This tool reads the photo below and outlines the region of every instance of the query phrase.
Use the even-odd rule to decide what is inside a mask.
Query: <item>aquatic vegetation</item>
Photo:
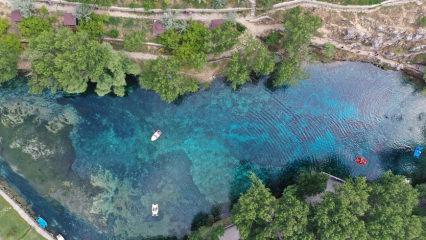
[[[424,142],[424,118],[418,117],[426,110],[425,97],[417,93],[411,85],[404,83],[400,73],[382,70],[367,63],[340,63],[311,65],[307,69],[311,77],[295,86],[270,91],[262,80],[257,84],[246,84],[235,92],[220,79],[212,83],[210,88],[185,97],[175,104],[166,104],[155,92],[137,89],[123,98],[99,97],[94,94],[69,97],[42,95],[29,95],[26,88],[11,88],[6,85],[19,81],[10,81],[0,89],[0,106],[17,106],[16,102],[29,102],[20,106],[31,115],[12,112],[12,118],[22,118],[24,122],[8,127],[0,123],[1,149],[0,174],[6,175],[8,181],[24,191],[23,196],[31,201],[35,198],[33,192],[39,193],[44,201],[38,200],[33,203],[33,208],[42,214],[49,222],[54,221],[53,229],[64,233],[66,238],[71,231],[75,238],[99,240],[111,238],[124,239],[147,238],[157,236],[182,236],[188,233],[194,216],[200,212],[208,212],[216,202],[224,206],[248,188],[247,172],[254,171],[278,195],[283,189],[282,179],[301,168],[323,170],[329,172],[341,170],[339,176],[364,175],[371,179],[377,178],[387,169],[400,166],[387,164],[384,152],[395,152]],[[23,143],[35,137],[54,153],[36,160],[20,149],[10,149],[10,143],[19,140]],[[63,128],[55,133],[47,128],[49,121],[62,120]],[[354,161],[354,156],[361,154],[369,160],[368,165],[360,168]],[[158,141],[151,142],[150,137],[157,128],[164,133]],[[159,217],[151,217],[151,207],[154,203],[159,205]],[[409,157],[400,163],[411,162]]]

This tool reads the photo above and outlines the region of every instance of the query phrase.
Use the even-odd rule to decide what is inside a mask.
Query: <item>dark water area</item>
[[[413,147],[424,142],[424,129],[426,118],[426,98],[416,91],[399,72],[386,71],[369,64],[345,62],[347,63],[315,64],[307,67],[309,78],[292,87],[270,91],[262,81],[256,84],[248,84],[235,92],[220,80],[215,81],[210,88],[184,98],[177,104],[166,104],[154,93],[143,90],[135,90],[126,97],[99,97],[92,95],[81,97],[59,97],[48,99],[57,108],[70,108],[79,118],[68,134],[73,153],[65,156],[75,156],[68,174],[33,186],[34,177],[29,177],[13,161],[11,157],[0,163],[2,176],[12,185],[19,189],[24,198],[30,202],[35,212],[42,214],[47,220],[54,223],[52,229],[63,233],[67,239],[138,239],[162,235],[166,236],[183,235],[189,231],[192,219],[200,211],[208,212],[213,205],[227,204],[249,185],[246,178],[249,171],[254,171],[279,193],[300,168],[312,168],[326,171],[342,177],[360,175],[372,179],[379,177],[385,170],[392,169],[402,173],[410,173],[415,167],[411,152]],[[354,158],[359,155],[366,157],[369,161],[365,168],[356,164]],[[150,137],[156,129],[161,129],[163,134],[157,142],[151,142]],[[159,204],[159,217],[151,217],[151,203]],[[66,195],[59,186],[67,186],[72,194]],[[0,94],[11,90],[0,90]]]

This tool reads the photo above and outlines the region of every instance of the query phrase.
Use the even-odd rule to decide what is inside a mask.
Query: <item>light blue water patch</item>
[[[255,170],[264,178],[276,178],[279,173],[304,161],[320,164],[332,157],[343,167],[347,167],[351,174],[376,178],[386,169],[382,157],[384,152],[400,151],[424,142],[423,131],[426,119],[419,117],[426,112],[426,98],[414,92],[414,87],[405,83],[401,74],[393,71],[386,71],[369,64],[345,62],[347,63],[317,64],[308,67],[309,79],[291,87],[271,91],[261,82],[257,84],[248,84],[235,92],[220,80],[215,81],[209,89],[183,98],[178,104],[167,104],[161,101],[157,95],[149,91],[137,90],[123,98],[89,96],[61,99],[61,103],[69,104],[77,110],[81,120],[71,135],[76,155],[72,170],[79,176],[98,188],[92,193],[94,202],[89,212],[100,219],[105,219],[105,226],[92,225],[112,239],[127,239],[160,235],[182,235],[188,232],[193,216],[200,211],[208,211],[212,205],[225,203],[247,186],[246,176],[248,171]],[[362,168],[353,161],[358,154],[369,159],[368,165]],[[156,218],[151,216],[151,203],[158,203],[160,216]],[[151,134],[159,128],[164,134],[155,142],[150,141]]]

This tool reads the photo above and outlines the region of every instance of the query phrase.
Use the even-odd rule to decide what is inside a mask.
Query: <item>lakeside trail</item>
[[[420,5],[424,3],[420,0],[390,0],[374,5],[341,5],[313,0],[296,0],[280,3],[273,5],[272,9],[256,17],[256,0],[250,0],[251,8],[245,8],[207,9],[196,9],[192,8],[182,9],[170,9],[174,14],[174,18],[184,20],[189,20],[189,19],[206,22],[216,19],[220,19],[227,18],[230,13],[237,13],[235,20],[246,28],[248,33],[258,37],[263,36],[272,31],[277,30],[283,30],[282,24],[273,23],[269,24],[262,23],[263,19],[268,19],[274,13],[299,6],[309,8],[325,9],[335,11],[338,13],[343,12],[362,13],[376,11],[384,7],[388,7],[413,3]],[[355,48],[350,44],[342,43],[328,37],[314,37],[311,42],[312,45],[319,47],[326,43],[331,43],[341,50],[346,51],[359,56],[362,61],[370,62],[376,64],[382,65],[399,70],[404,70],[419,76],[422,74],[423,66],[415,64],[405,63],[387,58],[374,50],[363,48]],[[144,10],[143,8],[130,8],[113,6],[111,7],[96,7],[95,12],[99,14],[104,14],[115,17],[158,20],[163,18],[165,11],[161,9]],[[36,8],[46,7],[50,11],[61,11],[74,13],[77,7],[81,3],[70,2],[59,0],[37,0],[35,4]],[[123,52],[130,58],[137,61],[144,61],[158,58],[160,55],[141,52]],[[227,58],[235,51],[231,50],[222,54],[223,58]],[[208,59],[216,61],[221,58],[214,57]],[[109,41],[115,41],[110,38]]]
[[[42,229],[28,213],[23,210],[20,205],[13,200],[6,192],[1,189],[0,190],[0,197],[3,197],[12,207],[27,224],[31,226],[35,231],[43,237],[48,240],[55,240],[46,230]]]

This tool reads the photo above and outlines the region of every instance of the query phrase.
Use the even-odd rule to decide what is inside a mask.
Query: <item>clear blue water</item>
[[[265,179],[273,181],[284,177],[299,165],[328,166],[328,172],[340,167],[352,175],[363,175],[373,179],[394,166],[386,159],[395,152],[407,153],[398,167],[408,171],[413,167],[409,152],[411,147],[424,142],[423,132],[425,124],[426,98],[415,91],[413,86],[404,82],[403,77],[399,72],[383,70],[366,63],[348,63],[317,64],[308,66],[309,79],[291,87],[272,91],[265,87],[263,82],[246,85],[236,92],[220,80],[215,81],[209,89],[184,98],[177,104],[165,104],[154,93],[138,89],[125,98],[86,96],[70,98],[56,98],[52,101],[74,108],[81,119],[69,135],[76,155],[70,170],[74,177],[70,181],[81,190],[82,195],[68,195],[73,201],[62,204],[63,198],[35,191],[25,177],[17,174],[3,162],[1,172],[8,182],[21,189],[21,194],[33,205],[33,209],[54,224],[52,229],[62,232],[68,239],[131,239],[161,235],[182,235],[188,232],[193,216],[200,211],[208,211],[212,205],[227,203],[247,186],[246,175],[248,171],[255,171]],[[364,155],[370,161],[366,167],[360,167],[353,161],[356,155]],[[157,218],[151,217],[151,203],[159,203],[161,215]],[[156,129],[161,129],[163,134],[157,142],[151,142],[150,137]]]

